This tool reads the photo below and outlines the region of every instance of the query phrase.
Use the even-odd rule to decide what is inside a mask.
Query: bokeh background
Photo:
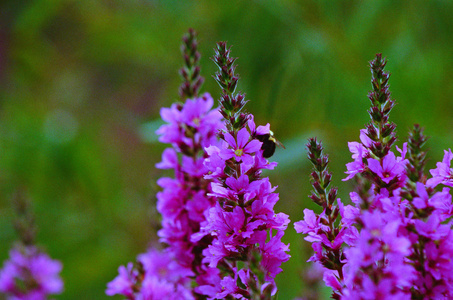
[[[388,1],[264,1],[259,1],[47,0],[2,0],[0,7],[0,261],[4,261],[16,237],[12,224],[14,215],[9,201],[16,190],[23,189],[32,201],[39,227],[38,240],[51,256],[62,261],[65,292],[55,299],[105,299],[105,284],[116,276],[118,266],[132,260],[150,245],[155,245],[160,218],[155,208],[156,180],[166,174],[154,167],[166,145],[158,143],[154,132],[161,123],[158,110],[178,100],[179,77],[177,71],[182,64],[180,49],[181,36],[191,27],[199,32],[202,72],[206,79],[203,91],[208,91],[216,98],[221,92],[212,77],[217,68],[209,58],[217,41],[226,40],[233,46],[233,55],[239,57],[240,88],[250,101],[247,107],[259,124],[271,123],[272,129],[287,149],[278,151],[272,159],[280,163],[276,170],[266,173],[281,194],[277,209],[288,214],[293,222],[301,219],[304,207],[314,208],[308,197],[310,166],[305,158],[305,139],[315,135],[322,139],[330,156],[333,184],[339,186],[341,198],[347,200],[351,185],[343,181],[346,162],[351,161],[346,142],[358,140],[359,130],[369,121],[367,93],[371,87],[368,63],[378,51],[388,58],[387,70],[391,72],[391,90],[398,103],[390,117],[398,125],[399,145],[407,138],[407,132],[414,123],[421,123],[429,136],[430,168],[443,157],[443,149],[453,147],[453,2],[437,0]],[[303,295],[306,290],[300,276],[312,249],[295,232],[291,223],[283,241],[291,243],[291,260],[283,265],[284,272],[278,276],[281,300]]]

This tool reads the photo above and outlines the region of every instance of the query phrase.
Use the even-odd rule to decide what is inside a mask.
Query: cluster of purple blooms
[[[333,289],[332,297],[338,299],[453,299],[453,237],[452,226],[453,206],[449,187],[436,192],[434,188],[440,184],[453,186],[453,170],[450,165],[453,157],[451,150],[445,152],[443,161],[437,164],[437,168],[430,171],[432,178],[428,179],[423,172],[426,153],[421,149],[426,140],[421,128],[416,124],[407,141],[397,155],[390,149],[396,140],[395,125],[388,121],[388,116],[395,103],[390,97],[388,86],[389,75],[384,72],[385,61],[379,53],[371,64],[373,89],[368,96],[372,105],[369,112],[372,120],[360,134],[360,142],[349,142],[353,162],[347,164],[347,177],[343,180],[356,179],[356,191],[349,194],[353,205],[343,205],[339,198],[325,196],[330,174],[326,171],[327,156],[323,155],[321,146],[315,140],[308,144],[309,156],[318,172],[312,173],[312,181],[315,191],[311,198],[324,209],[320,215],[306,208],[304,220],[295,223],[295,230],[306,235],[305,239],[311,243],[315,253],[310,259],[324,266],[324,283]]]
[[[214,101],[208,93],[198,97],[197,91],[200,85],[199,70],[195,65],[199,57],[192,31],[184,39],[183,49],[186,65],[180,72],[185,80],[180,90],[184,103],[161,109],[161,116],[166,123],[158,131],[160,142],[168,143],[173,146],[165,150],[158,168],[174,170],[174,178],[162,178],[157,181],[162,190],[157,195],[157,208],[162,216],[162,228],[158,233],[160,241],[167,246],[163,251],[151,250],[139,256],[136,264],[130,263],[119,268],[119,274],[108,286],[106,293],[110,295],[121,294],[130,299],[211,299],[244,298],[268,299],[278,291],[273,278],[281,271],[280,264],[289,259],[289,246],[282,243],[281,238],[289,222],[288,215],[274,213],[273,208],[279,197],[267,178],[261,178],[261,170],[274,168],[277,163],[270,163],[263,157],[262,142],[258,140],[259,136],[270,134],[270,125],[256,127],[252,115],[242,113],[238,114],[239,123],[232,126],[229,116],[242,109],[246,102],[240,94],[235,97],[240,100],[232,110],[212,109]],[[220,55],[229,60],[226,46],[222,43],[224,52]]]
[[[217,142],[216,133],[222,126],[221,117],[217,110],[211,110],[214,101],[208,93],[199,98],[188,99],[182,109],[178,109],[177,105],[173,105],[170,109],[161,109],[161,115],[169,124],[161,127],[157,132],[162,135],[159,141],[172,144],[174,148],[169,148],[164,151],[161,163],[157,164],[158,168],[175,170],[175,178],[162,178],[157,181],[163,190],[157,194],[158,201],[157,207],[162,216],[162,228],[158,233],[163,243],[169,245],[168,250],[174,253],[175,257],[182,266],[199,274],[201,263],[201,250],[211,243],[212,238],[199,239],[196,242],[192,241],[192,235],[200,231],[200,224],[206,220],[205,211],[214,206],[216,200],[209,194],[210,190],[209,181],[204,179],[207,169],[204,165],[205,155],[204,148]],[[179,162],[177,152],[183,153],[181,163]],[[192,154],[202,152],[199,156]]]
[[[204,148],[218,142],[216,134],[223,126],[220,113],[212,108],[215,100],[207,93],[198,97],[198,90],[203,80],[199,74],[199,68],[196,64],[200,56],[196,50],[195,32],[190,32],[184,39],[183,50],[187,66],[181,70],[181,75],[186,79],[179,90],[184,103],[175,103],[169,108],[161,108],[161,117],[166,122],[157,132],[160,142],[171,144],[163,153],[161,162],[155,166],[161,169],[169,169],[174,171],[174,178],[165,177],[159,179],[157,183],[163,189],[157,195],[157,208],[162,216],[162,228],[158,233],[161,242],[167,246],[163,251],[151,249],[146,253],[138,256],[136,264],[130,263],[126,267],[120,266],[118,277],[108,284],[107,295],[121,294],[130,299],[197,299],[191,285],[203,283],[203,279],[213,272],[202,261],[202,252],[212,241],[212,237],[205,236],[193,241],[192,236],[200,233],[200,224],[206,221],[205,212],[215,205],[215,199],[209,195],[211,191],[209,181],[203,177],[208,172],[203,163],[207,155]]]
[[[211,196],[217,200],[215,206],[206,211],[206,221],[201,224],[201,229],[195,241],[200,237],[206,235],[214,237],[212,244],[203,250],[203,261],[211,267],[220,269],[216,280],[213,273],[205,282],[194,290],[210,299],[270,299],[278,292],[273,278],[281,271],[280,265],[289,259],[289,246],[280,241],[290,220],[286,214],[274,212],[274,206],[279,199],[268,178],[261,178],[262,169],[273,169],[277,163],[271,163],[263,156],[264,150],[260,137],[271,135],[270,125],[256,127],[253,115],[244,112],[245,100],[241,93],[235,93],[238,77],[234,72],[236,67],[234,63],[235,59],[230,57],[230,50],[224,42],[219,42],[213,60],[219,68],[215,78],[222,90],[219,110],[224,119],[226,129],[219,131],[220,143],[205,148],[208,155],[204,162],[208,172],[204,178],[211,180]]]
[[[121,294],[131,299],[195,299],[190,290],[192,279],[201,280],[206,272],[205,266],[202,262],[202,250],[211,244],[212,238],[207,236],[192,242],[192,236],[200,231],[200,224],[206,220],[204,212],[215,204],[215,199],[207,194],[210,192],[209,182],[202,177],[208,172],[203,164],[205,157],[204,148],[217,142],[216,133],[222,127],[220,112],[211,109],[214,102],[208,93],[198,98],[188,99],[185,104],[175,104],[171,107],[161,109],[161,116],[167,123],[156,132],[161,135],[159,141],[173,145],[164,151],[161,162],[157,164],[157,168],[174,170],[175,178],[164,177],[158,180],[158,184],[163,190],[157,194],[157,208],[162,216],[162,228],[158,233],[161,242],[168,246],[161,252],[151,248],[147,253],[138,256],[138,268],[131,263],[126,267],[120,267],[119,276],[108,284],[107,295]]]
[[[63,283],[59,275],[63,265],[58,260],[53,260],[46,254],[42,252],[33,246],[22,246],[20,245],[10,250],[10,259],[4,263],[3,269],[0,270],[0,293],[4,293],[10,300],[42,300],[47,299],[48,295],[61,293],[63,289]]]
[[[58,261],[52,259],[42,250],[35,246],[35,240],[36,228],[34,222],[34,216],[30,208],[30,204],[21,190],[18,190],[12,201],[17,215],[15,222],[15,227],[19,237],[19,240],[11,250],[9,259],[5,261],[2,269],[0,269],[0,296],[4,295],[5,299],[14,300],[43,300],[48,299],[48,295],[59,294],[63,291],[63,282],[59,275],[62,269],[62,264]]]
[[[204,252],[204,260],[212,267],[216,267],[220,262],[231,269],[232,275],[218,279],[226,283],[220,286],[215,282],[201,287],[209,296],[221,298],[229,294],[242,297],[250,295],[251,283],[260,285],[259,289],[260,293],[267,289],[272,296],[276,291],[274,277],[283,270],[280,267],[281,263],[289,259],[289,246],[280,241],[289,222],[288,215],[281,213],[275,214],[273,207],[279,199],[268,178],[260,178],[261,169],[274,169],[277,163],[270,163],[263,157],[262,142],[252,137],[255,136],[269,134],[269,125],[256,127],[252,117],[247,121],[248,129],[244,127],[237,132],[236,138],[229,132],[223,132],[223,142],[221,146],[210,146],[207,150],[209,157],[204,161],[210,173],[205,177],[214,180],[211,184],[212,190],[211,195],[218,199],[217,204],[208,210],[207,220],[202,226],[202,234],[208,233],[216,237],[211,244]],[[236,260],[243,261],[261,267],[260,273],[264,274],[264,280],[260,283],[250,270],[239,270],[227,262]],[[235,285],[238,277],[245,288],[240,288]],[[260,261],[253,261],[254,257]]]

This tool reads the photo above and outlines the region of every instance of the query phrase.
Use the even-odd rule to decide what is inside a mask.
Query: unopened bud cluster
[[[179,73],[183,79],[183,83],[181,85],[179,89],[179,94],[182,100],[190,98],[197,97],[200,89],[204,82],[204,78],[200,74],[200,70],[199,61],[201,56],[197,49],[198,48],[197,39],[196,40],[197,34],[193,29],[189,29],[188,33],[183,36],[183,42],[181,46],[181,52],[182,52],[185,65],[180,69]]]

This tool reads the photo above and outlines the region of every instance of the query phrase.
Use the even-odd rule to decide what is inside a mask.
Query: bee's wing
[[[276,144],[278,146],[284,149],[286,149],[284,145],[278,140],[273,136],[272,136],[268,139],[270,140]]]
[[[275,138],[275,142],[277,145],[278,146],[284,149],[286,149],[286,148],[281,142],[276,139]]]

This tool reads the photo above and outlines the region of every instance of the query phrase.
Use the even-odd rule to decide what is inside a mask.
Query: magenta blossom
[[[39,251],[35,246],[14,247],[10,252],[10,259],[4,263],[4,267],[0,271],[0,291],[10,299],[15,300],[23,299],[38,300],[46,300],[50,294],[60,294],[63,290],[63,282],[59,275],[63,266],[58,260],[53,260],[46,254]]]
[[[354,161],[346,164],[347,170],[345,173],[349,175],[342,181],[346,181],[352,178],[358,173],[360,173],[364,171],[366,167],[366,165],[364,162],[364,158],[368,155],[368,151],[361,143],[355,142],[348,142],[348,146],[354,160]]]
[[[242,128],[242,129],[238,131],[236,139],[228,132],[224,133],[225,140],[232,148],[223,149],[220,154],[223,159],[227,160],[235,156],[236,161],[249,160],[253,157],[250,155],[260,150],[262,143],[255,139],[250,140],[250,134],[246,128]]]
[[[387,185],[391,181],[396,178],[400,179],[404,176],[405,172],[405,166],[406,160],[398,160],[395,156],[393,152],[389,152],[389,154],[384,157],[381,161],[371,158],[367,159],[368,165],[371,171],[378,175]]]
[[[427,186],[434,187],[441,183],[445,185],[453,187],[453,168],[451,168],[451,161],[453,158],[453,154],[450,148],[448,151],[444,150],[445,155],[444,156],[443,161],[436,164],[437,168],[429,171],[433,177],[427,181]]]
[[[139,275],[138,271],[134,269],[133,263],[128,263],[126,267],[121,265],[118,269],[118,276],[113,280],[107,284],[107,288],[106,293],[109,297],[117,294],[123,295],[129,298],[134,296],[134,292],[133,287],[136,282]]]
[[[170,143],[176,147],[180,147],[182,145],[186,145],[190,148],[196,147],[197,144],[201,144],[201,147],[206,147],[215,141],[215,132],[223,126],[220,122],[221,116],[219,112],[211,109],[214,103],[214,99],[207,93],[198,98],[191,99],[187,99],[184,105],[178,104],[174,104],[169,108],[161,108],[161,118],[168,123],[164,125],[156,132],[160,135],[159,141],[163,143]]]

